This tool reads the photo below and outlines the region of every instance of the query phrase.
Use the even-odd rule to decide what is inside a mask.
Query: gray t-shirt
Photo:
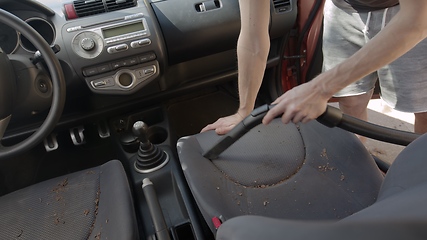
[[[355,11],[359,11],[363,12],[377,10],[387,8],[399,4],[399,0],[332,0],[332,1],[337,7],[345,9],[354,9]]]

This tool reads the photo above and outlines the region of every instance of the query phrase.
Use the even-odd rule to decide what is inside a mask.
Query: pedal
[[[58,149],[59,145],[56,137],[57,135],[56,133],[52,133],[44,139],[44,145],[46,152],[50,152],[55,150]]]
[[[84,133],[84,128],[83,126],[79,126],[79,127],[72,128],[68,131],[70,132],[70,136],[74,145],[78,146],[86,143]]]
[[[99,137],[102,138],[106,138],[110,137],[110,131],[108,125],[106,121],[100,121],[100,123],[99,121],[97,125],[98,133]]]

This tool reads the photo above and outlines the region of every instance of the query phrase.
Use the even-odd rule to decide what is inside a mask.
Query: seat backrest
[[[290,239],[294,240],[311,239],[323,240],[330,239],[370,239],[377,240],[410,239],[427,239],[427,159],[426,155],[427,149],[427,135],[425,134],[406,147],[395,160],[386,175],[377,200],[374,204],[360,211],[337,222],[319,221],[297,221],[283,220],[254,216],[244,216],[232,219],[220,226],[216,239],[243,239],[247,240],[264,239]]]
[[[421,221],[425,222],[427,227],[427,159],[426,155],[427,151],[427,135],[425,134],[406,147],[397,157],[388,171],[380,190],[377,201],[371,206],[343,220],[343,221],[374,220],[385,220],[389,221],[393,219],[401,221]]]
[[[400,193],[410,188],[427,183],[427,134],[424,134],[404,149],[397,157],[393,163],[386,176],[382,185],[379,195],[379,200],[390,197],[392,195]]]

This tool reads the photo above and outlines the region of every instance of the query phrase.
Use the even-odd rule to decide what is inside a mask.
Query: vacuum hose
[[[328,127],[338,127],[356,134],[381,141],[401,145],[406,146],[421,135],[418,134],[399,130],[381,126],[364,121],[342,113],[339,109],[328,105],[327,109],[322,115],[317,118],[317,121]]]
[[[347,115],[342,113],[341,110],[332,106],[328,105],[326,110],[322,115],[317,118],[317,121],[328,127],[338,127],[356,134],[381,141],[406,146],[421,135],[418,134],[385,127],[367,122]],[[211,160],[215,159],[224,151],[236,141],[251,129],[261,123],[263,118],[270,109],[275,106],[266,104],[253,110],[250,115],[245,118],[228,133],[221,138],[214,146],[206,151],[203,156]]]

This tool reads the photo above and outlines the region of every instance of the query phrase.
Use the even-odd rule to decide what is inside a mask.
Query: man
[[[427,1],[405,0],[333,0],[325,4],[325,29],[324,33],[325,43],[325,71],[312,80],[288,91],[273,102],[276,106],[267,113],[263,120],[263,124],[268,124],[277,116],[282,115],[282,122],[287,123],[307,122],[316,118],[325,111],[328,100],[336,93],[341,97],[340,106],[343,112],[366,120],[366,107],[372,94],[372,82],[354,91],[344,87],[355,88],[351,84],[366,77],[373,72],[385,66],[380,85],[387,87],[382,96],[386,102],[401,111],[415,112],[414,130],[418,133],[427,133],[427,78],[425,64],[420,64],[420,61],[427,61],[426,55],[423,51],[427,48],[426,41],[421,42],[427,35]],[[372,39],[360,45],[360,49],[353,53],[346,55],[341,52],[342,56],[332,56],[336,51],[336,46],[333,51],[326,49],[340,42],[336,40],[331,40],[337,32],[343,33],[349,29],[356,30],[360,26],[354,26],[352,20],[343,21],[339,17],[352,15],[364,22],[366,27],[358,32],[365,31],[366,37]],[[217,133],[226,133],[221,130],[236,125],[230,119],[225,118],[205,127],[202,131],[217,129]],[[375,19],[368,19],[368,16],[378,16],[377,11],[384,11],[382,24],[377,24]],[[369,36],[369,25],[375,27],[382,26],[375,37]],[[348,32],[346,39],[353,45],[353,37]],[[401,72],[395,76],[395,66],[406,72]],[[387,19],[387,6],[391,11],[391,20]],[[389,64],[403,55],[396,63]],[[361,37],[357,36],[356,43]],[[240,91],[240,95],[246,93]],[[410,49],[415,48],[407,54]]]

